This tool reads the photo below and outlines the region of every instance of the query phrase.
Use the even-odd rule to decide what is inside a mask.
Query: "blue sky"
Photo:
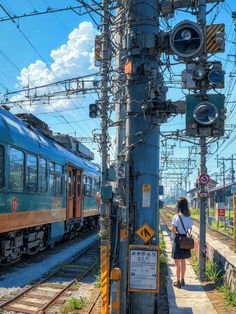
[[[93,67],[93,59],[94,37],[97,32],[97,27],[94,22],[88,15],[80,16],[71,11],[25,18],[21,19],[14,24],[12,21],[0,22],[0,95],[2,100],[6,88],[11,91],[21,88],[29,83],[31,87],[67,78],[94,73],[99,69]],[[99,119],[91,120],[88,115],[88,104],[95,101],[95,95],[81,96],[76,99],[58,102],[54,101],[49,104],[42,103],[38,106],[25,106],[21,109],[15,108],[13,112],[30,110],[49,124],[54,132],[60,132],[69,133],[78,137],[90,137],[93,129],[99,128]],[[234,67],[233,60],[228,54],[233,54],[235,49],[233,44],[234,38],[233,26],[230,12],[236,10],[236,0],[228,0],[221,4],[219,14],[214,10],[208,15],[209,23],[216,16],[214,23],[226,23],[226,29],[227,37],[225,54],[217,54],[215,58],[223,58],[222,62],[226,73],[226,87],[230,79],[227,77]],[[0,0],[0,4],[12,15],[17,15],[34,11],[43,11],[49,8],[62,8],[80,4],[75,0],[65,0],[61,1],[51,0],[40,1],[36,0]],[[179,116],[162,126],[162,131],[181,129],[185,128],[185,118]],[[175,17],[169,22],[173,26],[184,19],[193,19],[192,15],[181,12],[176,12]],[[180,89],[169,89],[168,98],[174,100],[180,99],[184,95]],[[236,153],[234,140],[223,152],[218,151],[221,156],[229,157],[232,153]],[[209,155],[208,166],[209,174],[217,171],[215,156]],[[179,143],[176,142],[175,157],[187,156],[187,150],[179,147]],[[229,123],[236,124],[233,103],[228,105],[229,113],[233,108]],[[182,67],[173,67],[174,73],[180,74]],[[235,93],[233,89],[232,95],[227,98],[232,102],[235,98]],[[197,175],[197,170],[190,176],[193,182]],[[98,147],[94,144],[89,144],[95,153]],[[7,14],[0,8],[0,18]],[[100,18],[93,14],[93,18],[99,23]],[[229,141],[219,145],[223,148]],[[110,156],[114,160],[114,150]],[[234,78],[229,84],[233,87]],[[236,135],[233,131],[231,139]],[[224,92],[230,92],[227,87]],[[114,141],[114,129],[112,135]],[[208,4],[209,9],[213,6]],[[182,147],[188,144],[181,144]],[[99,156],[96,152],[97,160]]]

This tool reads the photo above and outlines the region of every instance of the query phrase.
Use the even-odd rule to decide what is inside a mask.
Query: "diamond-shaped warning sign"
[[[146,224],[145,224],[141,226],[136,232],[137,235],[146,243],[154,236],[155,232],[151,227]]]

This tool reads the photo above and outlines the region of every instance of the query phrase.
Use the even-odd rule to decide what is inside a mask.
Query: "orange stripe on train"
[[[35,226],[45,224],[61,221],[65,221],[66,219],[66,209],[64,208],[59,208],[61,209],[47,210],[43,210],[26,212],[22,212],[4,213],[0,215],[0,232],[6,232],[24,228],[34,227]]]

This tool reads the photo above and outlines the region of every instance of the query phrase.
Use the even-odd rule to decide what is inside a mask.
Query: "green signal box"
[[[225,119],[224,96],[219,94],[211,94],[209,95],[196,96],[194,95],[188,95],[186,98],[186,109],[187,107],[186,116],[186,135],[193,137],[199,137],[203,136],[208,137],[220,137],[224,135],[224,123]]]

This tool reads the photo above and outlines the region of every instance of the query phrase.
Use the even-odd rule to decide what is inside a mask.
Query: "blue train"
[[[72,137],[59,135],[55,138],[46,124],[31,114],[24,114],[14,115],[6,108],[0,108],[0,264],[7,264],[20,258],[22,254],[34,254],[49,245],[64,238],[70,238],[74,236],[83,228],[91,228],[98,223],[100,196],[100,171],[98,166],[91,162],[91,152]]]

